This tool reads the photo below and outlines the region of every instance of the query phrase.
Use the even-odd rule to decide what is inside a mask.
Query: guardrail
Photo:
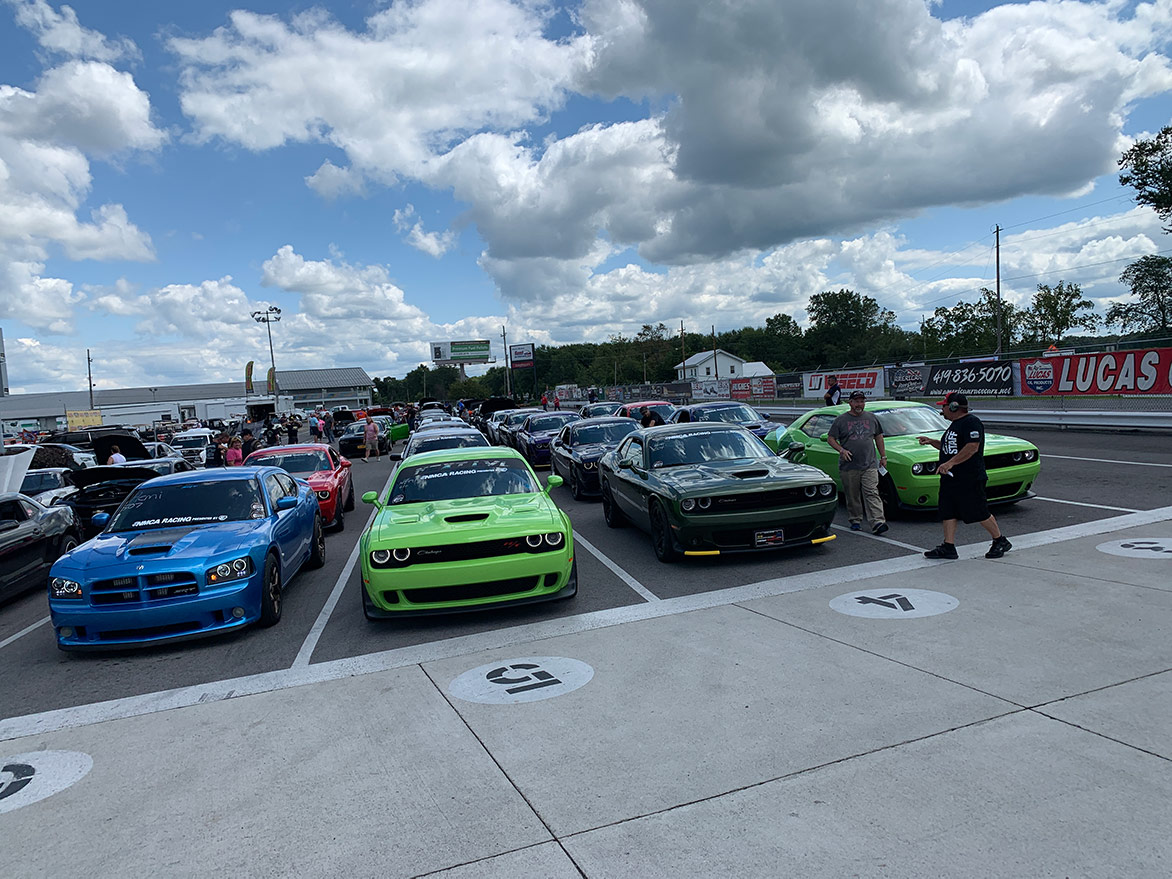
[[[983,407],[974,407],[974,412],[986,423],[1025,427],[1103,430],[1172,431],[1172,412],[1144,412],[1109,410],[1049,410],[1027,409],[990,409]],[[754,406],[760,411],[788,423],[816,406],[801,407],[795,406],[784,407]]]

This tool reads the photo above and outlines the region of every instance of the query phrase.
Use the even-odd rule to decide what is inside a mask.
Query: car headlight
[[[330,490],[319,490],[315,492],[319,499],[329,499],[330,495]]]
[[[597,461],[583,461],[582,466],[584,470],[592,470],[596,469],[597,465]]]
[[[250,557],[246,556],[231,561],[217,565],[207,571],[206,576],[207,585],[214,585],[251,576],[254,571],[254,567]]]
[[[384,549],[380,550],[371,551],[370,558],[373,563],[379,565],[385,565],[390,561],[391,555],[390,551]]]
[[[408,548],[397,548],[392,551],[393,558],[399,562],[406,562],[410,557],[412,551]]]
[[[1024,460],[1029,461],[1035,460],[1039,453],[1035,450],[1028,450],[1024,452]]]
[[[564,534],[561,532],[551,532],[544,535],[544,542],[551,547],[555,547],[561,545],[564,540]]]
[[[700,509],[704,510],[708,509],[711,505],[712,499],[708,497],[703,497],[698,499],[697,500],[697,504]]]
[[[808,485],[804,487],[804,492],[807,497],[812,498],[816,497],[818,493],[818,485]]]
[[[58,577],[54,577],[49,580],[50,597],[56,599],[82,599],[82,593],[81,586],[78,582]]]
[[[531,547],[537,548],[541,546],[543,538],[542,535],[528,535],[526,538],[526,543]]]
[[[1020,451],[1012,453],[1012,460],[1016,463],[1022,462],[1024,455],[1024,453]]]
[[[691,498],[686,498],[680,501],[681,510],[685,512],[689,512],[695,509],[696,505],[696,501]]]
[[[834,493],[834,485],[830,483],[827,483],[819,486],[819,492],[822,496],[827,497]]]
[[[914,463],[911,469],[913,474],[918,475],[929,475],[934,474],[938,465],[938,462],[928,461],[930,462],[922,462]]]

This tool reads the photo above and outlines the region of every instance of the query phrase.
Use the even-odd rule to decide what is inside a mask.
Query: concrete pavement
[[[1095,876],[1166,877],[1172,869],[1172,507],[1020,537],[1004,560],[983,560],[984,543],[963,548],[961,561],[934,563],[912,556],[602,613],[578,626],[559,620],[500,633],[495,642],[454,642],[243,678],[200,692],[188,689],[0,722],[0,760],[36,771],[20,790],[12,767],[0,798],[6,876],[309,876],[590,877]],[[78,781],[60,768],[59,751],[93,763]]]

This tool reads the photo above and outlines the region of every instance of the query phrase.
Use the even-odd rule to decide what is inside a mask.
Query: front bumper
[[[1037,496],[1031,489],[1040,473],[1040,462],[1016,466],[997,468],[987,471],[986,496],[988,505],[1012,503]],[[891,473],[896,490],[899,508],[906,510],[936,510],[939,505],[939,489],[941,477],[935,474],[921,475],[910,474],[898,477]]]
[[[577,582],[572,537],[567,533],[566,547],[554,552],[516,555],[432,564],[420,564],[398,569],[372,568],[366,549],[362,551],[362,586],[367,616],[389,618],[404,616],[445,613],[511,606],[568,597],[577,591]]]
[[[673,510],[669,517],[673,537],[679,549],[686,554],[708,555],[715,552],[726,553],[760,552],[809,544],[831,537],[829,529],[837,508],[837,495],[829,499],[787,506],[783,509],[745,511],[733,513],[713,513],[685,515]],[[755,546],[755,536],[758,532],[782,530],[783,542],[767,546]]]
[[[168,643],[213,635],[245,627],[259,619],[263,576],[262,570],[248,578],[222,587],[204,587],[198,595],[142,601],[116,606],[93,606],[88,599],[80,601],[49,600],[50,612],[59,648],[71,651],[117,649],[131,646]],[[236,607],[244,610],[243,616],[234,616],[233,611]],[[72,629],[72,635],[62,635],[62,628]]]

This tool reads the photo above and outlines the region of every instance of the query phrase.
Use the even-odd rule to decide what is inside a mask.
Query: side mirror
[[[395,461],[402,461],[403,457],[401,452],[394,453],[390,453],[388,456],[390,460]]]
[[[344,457],[340,457],[340,465],[344,468],[348,468],[352,466],[352,462],[348,459]]]
[[[818,438],[823,442],[828,442],[828,433],[824,433]]]
[[[91,518],[91,524],[96,528],[101,530],[105,528],[110,519],[110,514],[106,512],[100,512],[95,514]]]
[[[785,450],[779,454],[794,463],[801,463],[804,458],[806,447],[804,443],[798,442],[791,442]]]
[[[361,498],[364,503],[373,505],[380,510],[382,507],[378,500],[378,493],[375,491],[368,491],[363,494]]]
[[[278,512],[294,509],[298,503],[298,498],[291,496],[285,496],[278,499],[275,506]]]
[[[633,468],[633,464],[630,460],[626,459],[620,459],[617,463],[618,469],[623,470],[628,470]]]
[[[547,479],[546,493],[547,492],[552,489],[563,485],[563,478],[555,474],[551,474]]]

